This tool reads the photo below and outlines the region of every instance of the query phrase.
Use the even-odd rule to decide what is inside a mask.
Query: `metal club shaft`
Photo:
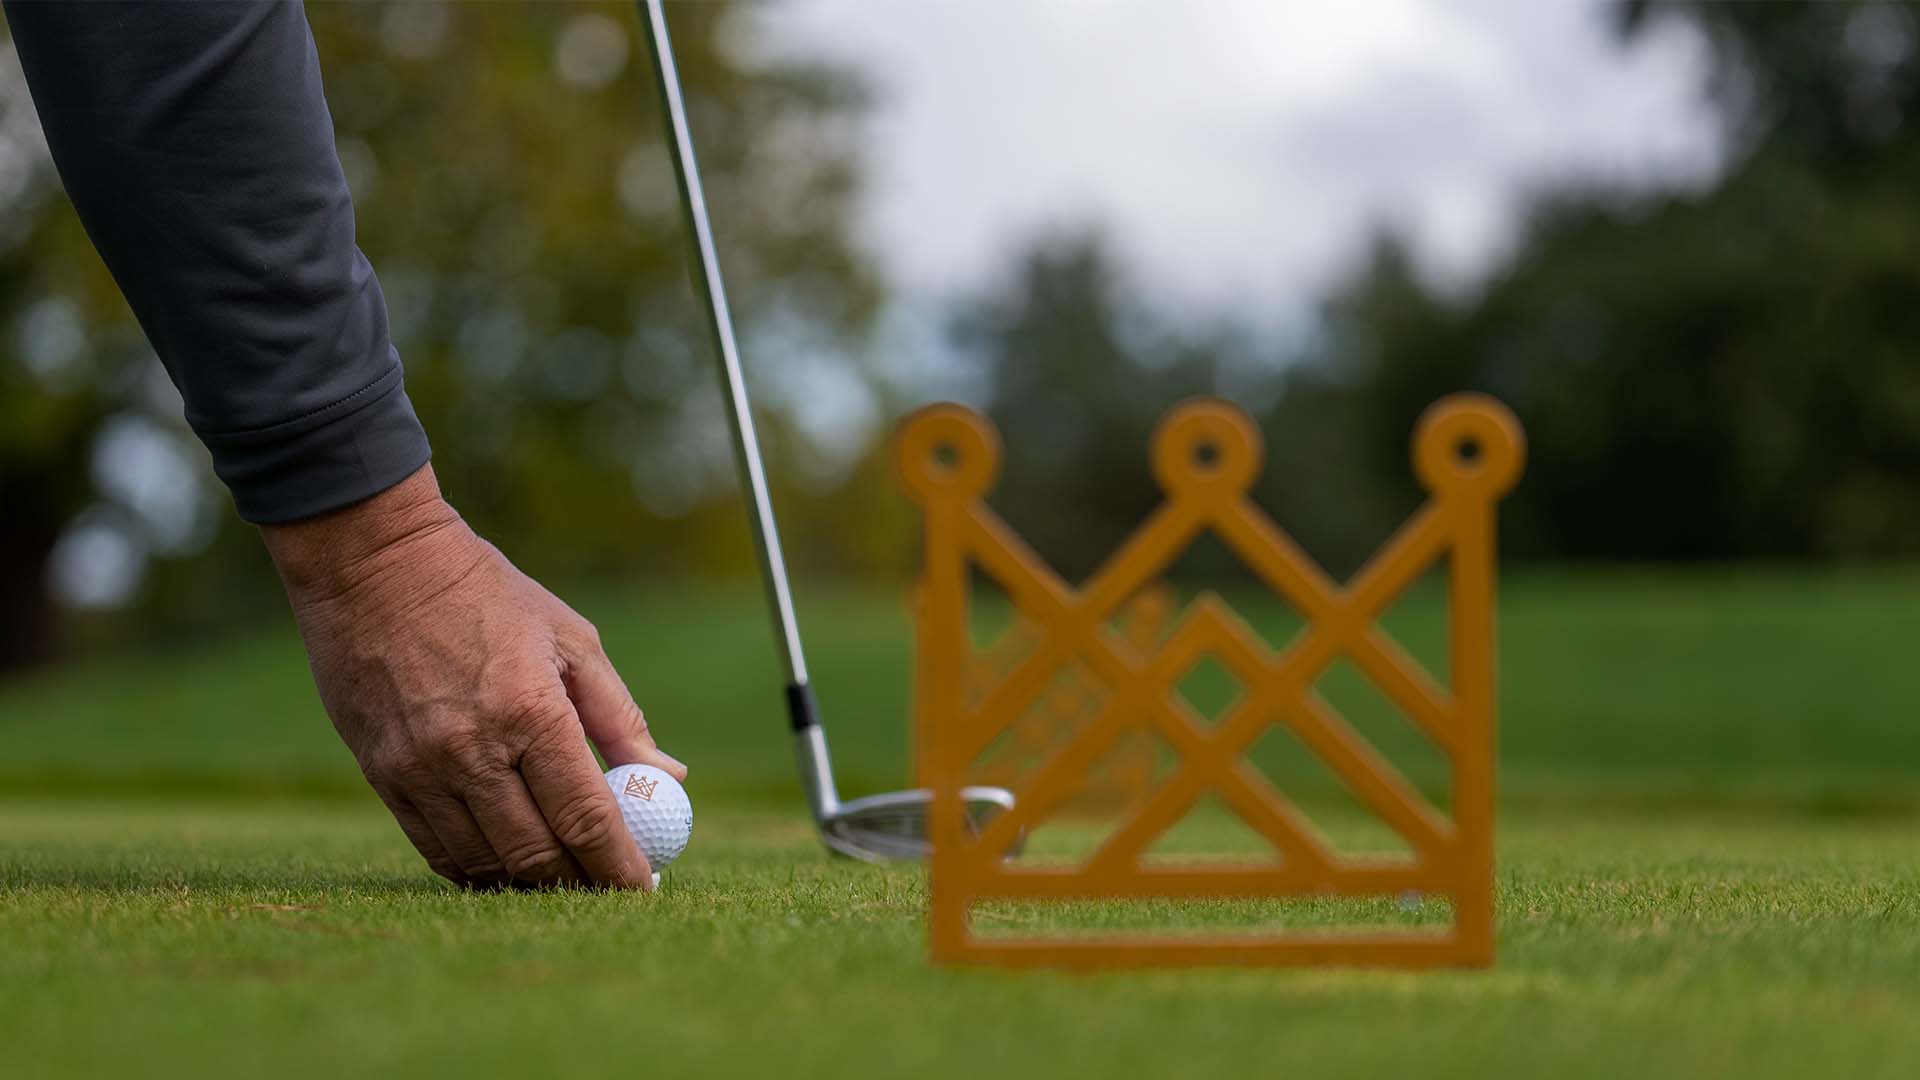
[[[725,389],[737,471],[750,500],[750,516],[766,597],[776,625],[778,646],[789,686],[804,689],[809,681],[781,546],[736,343],[668,31],[663,0],[640,0],[641,23],[655,60],[654,68],[667,119],[666,131],[679,193],[692,236],[697,264],[692,280],[704,306]]]
[[[877,862],[919,858],[926,853],[926,817],[933,795],[926,789],[877,795],[842,803],[838,798],[823,730],[817,720],[783,558],[696,161],[664,11],[664,0],[638,0],[642,26],[653,54],[660,97],[665,106],[667,135],[682,204],[694,242],[696,260],[695,289],[703,301],[728,400],[737,469],[751,501],[751,518],[763,580],[788,680],[787,695],[797,760],[812,814],[829,849],[851,857]],[[1013,795],[1000,788],[970,787],[960,790],[970,824],[1013,807]]]
[[[782,550],[733,329],[664,11],[664,0],[639,0],[640,21],[653,56],[658,91],[664,106],[667,137],[682,207],[692,238],[696,264],[691,278],[703,304],[726,395],[737,473],[749,499],[751,524],[766,600],[775,625],[777,647],[786,677],[786,699],[797,764],[813,818],[823,826],[838,814],[841,806],[833,776],[831,761],[811,689]]]

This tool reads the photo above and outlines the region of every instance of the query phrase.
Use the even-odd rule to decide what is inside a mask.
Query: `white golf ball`
[[[682,853],[690,840],[692,825],[692,809],[686,790],[669,774],[655,767],[642,764],[616,766],[605,774],[627,828],[655,871],[662,870]]]

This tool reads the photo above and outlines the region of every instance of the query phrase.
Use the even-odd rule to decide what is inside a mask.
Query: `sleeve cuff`
[[[431,460],[427,437],[405,392],[402,373],[397,360],[392,369],[375,382],[343,400],[311,414],[267,428],[243,432],[197,432],[212,454],[215,472],[230,490],[241,518],[256,524],[279,524],[317,516],[369,498],[399,483]]]

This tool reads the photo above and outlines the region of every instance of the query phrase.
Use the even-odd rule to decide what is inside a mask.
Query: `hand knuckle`
[[[502,722],[514,729],[537,733],[551,730],[565,722],[570,706],[565,695],[550,688],[543,687],[511,697],[499,711]]]
[[[430,770],[442,774],[471,775],[490,771],[498,755],[492,751],[489,740],[478,730],[468,725],[444,725],[423,738],[420,747],[420,755]]]
[[[574,850],[593,850],[606,846],[614,837],[612,824],[591,799],[581,797],[570,801],[555,814],[550,824],[558,838],[568,847]]]
[[[505,872],[510,879],[520,881],[549,881],[565,876],[566,858],[564,852],[555,845],[542,841],[535,841],[515,846],[501,856]]]
[[[472,852],[463,853],[461,868],[466,877],[476,881],[487,882],[497,882],[507,879],[509,873],[503,863],[491,850],[482,853]]]
[[[403,792],[416,791],[422,787],[431,775],[431,770],[422,756],[412,749],[392,751],[368,767],[368,777],[376,788],[384,787]]]
[[[384,797],[389,795],[399,788],[392,766],[385,760],[370,758],[361,763],[362,773],[370,788]]]
[[[415,771],[431,771],[453,759],[465,737],[452,732],[446,726],[438,726],[419,734],[415,739],[407,755],[416,761]]]

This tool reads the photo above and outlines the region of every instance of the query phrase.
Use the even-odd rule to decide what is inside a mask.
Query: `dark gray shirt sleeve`
[[[86,228],[184,399],[187,419],[207,447],[243,518],[264,523],[298,520],[366,498],[399,482],[427,461],[429,445],[402,386],[402,365],[389,337],[384,294],[355,240],[353,208],[340,166],[311,33],[298,3],[35,3],[6,0],[8,22],[57,167]]]

